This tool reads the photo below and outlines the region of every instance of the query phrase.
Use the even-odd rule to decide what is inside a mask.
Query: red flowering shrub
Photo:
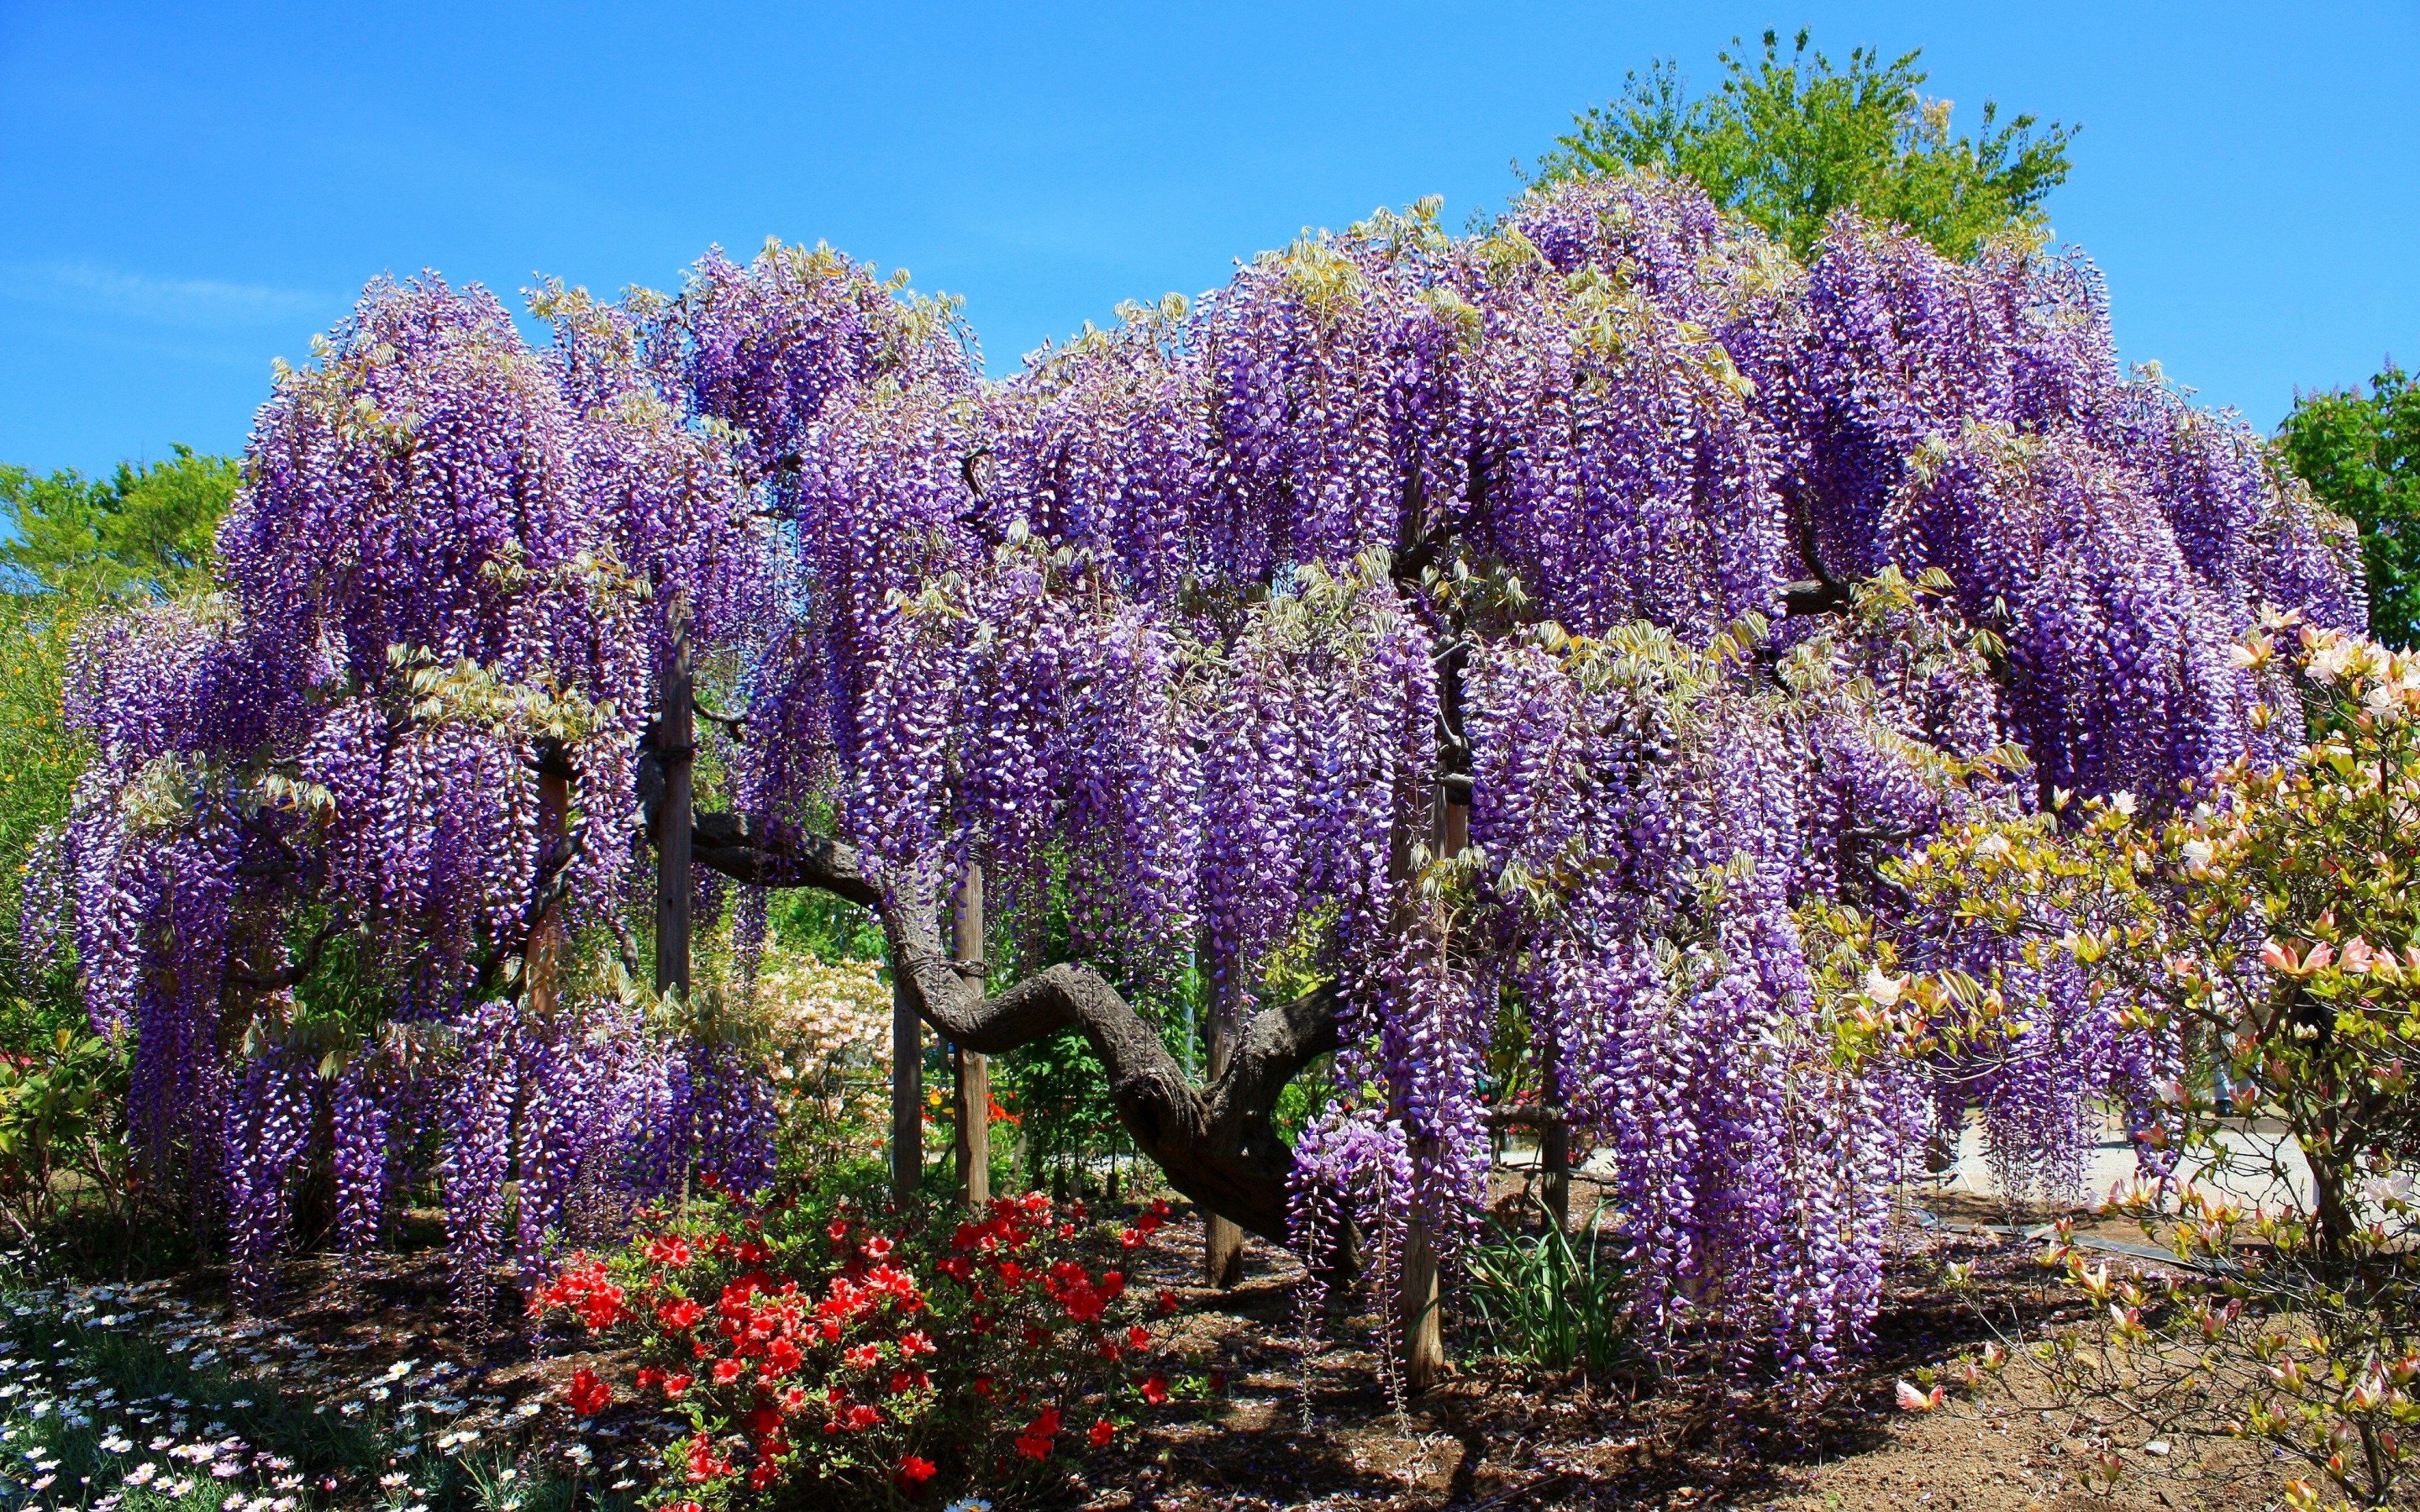
[[[583,1417],[596,1415],[612,1402],[612,1390],[591,1368],[582,1367],[576,1371],[567,1394],[568,1402],[574,1413]]]
[[[811,1489],[814,1505],[888,1505],[1011,1488],[1064,1473],[1070,1457],[1109,1446],[1133,1406],[1167,1400],[1167,1376],[1154,1365],[1150,1318],[1174,1310],[1169,1292],[1149,1300],[1127,1287],[1127,1269],[1167,1219],[1163,1203],[1124,1225],[1091,1223],[1079,1203],[1064,1211],[1034,1194],[993,1201],[980,1222],[937,1212],[877,1224],[847,1205],[817,1211],[780,1199],[761,1209],[718,1197],[651,1227],[613,1258],[577,1257],[531,1299],[533,1313],[567,1316],[588,1331],[638,1348],[637,1398],[687,1415],[690,1431],[668,1449],[670,1494],[711,1508],[750,1493]],[[584,1370],[572,1386],[575,1412],[611,1399],[611,1388]]]

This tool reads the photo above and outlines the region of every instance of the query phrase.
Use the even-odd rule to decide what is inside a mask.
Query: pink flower
[[[1928,1412],[1937,1408],[1946,1397],[1947,1387],[1936,1387],[1930,1393],[1921,1390],[1902,1379],[1896,1385],[1896,1399],[1898,1407],[1903,1412]]]

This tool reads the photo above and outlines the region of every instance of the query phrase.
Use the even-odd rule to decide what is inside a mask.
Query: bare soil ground
[[[2275,1504],[2280,1483],[2234,1445],[2167,1445],[2164,1456],[2102,1437],[2096,1425],[2053,1409],[2045,1383],[2012,1366],[2005,1389],[1918,1415],[1895,1407],[1897,1381],[1976,1350],[1995,1335],[1982,1315],[2037,1331],[2056,1322],[2058,1296],[2041,1284],[2034,1244],[1913,1227],[1898,1236],[1872,1346],[1816,1396],[1724,1375],[1683,1374],[1644,1389],[1535,1375],[1499,1361],[1467,1360],[1450,1382],[1410,1402],[1400,1420],[1373,1383],[1373,1358],[1341,1329],[1310,1370],[1311,1427],[1307,1428],[1285,1257],[1255,1248],[1250,1281],[1233,1292],[1187,1291],[1189,1326],[1177,1344],[1230,1381],[1225,1403],[1192,1421],[1158,1425],[1131,1463],[1095,1475],[1091,1507],[1151,1509],[1370,1508],[1396,1512],[1506,1512],[1533,1508],[1930,1509],[1933,1512],[2181,1508],[2241,1512]],[[2118,1451],[2128,1471],[2114,1498],[2084,1489],[2080,1474],[2103,1450]],[[1953,1259],[1973,1265],[1982,1288],[1968,1301],[1950,1301],[1940,1269]]]

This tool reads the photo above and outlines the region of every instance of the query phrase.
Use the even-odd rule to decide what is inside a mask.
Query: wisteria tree
[[[1882,868],[1964,817],[2032,811],[2057,789],[2161,795],[2283,733],[2254,728],[2258,676],[2226,654],[2264,606],[2350,628],[2364,613],[2344,535],[2241,424],[2118,368],[2090,265],[2011,244],[1962,264],[1841,213],[1806,263],[1652,174],[1542,191],[1478,237],[1447,237],[1429,204],[1259,257],[1193,308],[1171,299],[986,381],[954,311],[824,249],[703,261],[679,295],[605,304],[550,288],[554,347],[531,351],[485,293],[386,284],[261,412],[215,598],[130,617],[87,645],[74,703],[102,749],[63,851],[95,1018],[133,1033],[146,1134],[188,1170],[256,1271],[278,1250],[313,1142],[332,1141],[346,1236],[374,1242],[388,1193],[429,1137],[467,1274],[495,1254],[509,1179],[524,1251],[703,1165],[739,1184],[763,1170],[763,1126],[738,1064],[646,995],[565,991],[572,943],[625,958],[650,838],[688,909],[682,850],[749,894],[818,887],[878,911],[906,1002],[954,1044],[1000,1053],[1073,1026],[1093,1044],[1135,1143],[1211,1215],[1312,1250],[1345,1234],[1390,1288],[1453,1246],[1483,1195],[1491,1045],[1519,1044],[1553,1118],[1609,1150],[1651,1335],[1702,1329],[1792,1369],[1830,1365],[1874,1309],[1889,1184],[1939,1121],[1976,1101],[2012,1176],[2073,1173],[2096,1098],[2143,1103],[2169,1051],[2055,970],[2000,972],[2038,995],[1984,1033],[1893,1038],[1845,960],[1911,901]],[[726,670],[737,705],[705,721],[731,802],[685,825],[691,665]],[[988,977],[942,945],[941,912],[979,863],[992,919]],[[1210,995],[1208,1076],[1192,1076],[1160,1025],[1189,966]],[[1280,1090],[1327,1055],[1341,1093],[1291,1148],[1270,1123]]]

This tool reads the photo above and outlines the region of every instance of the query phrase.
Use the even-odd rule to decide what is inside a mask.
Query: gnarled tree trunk
[[[696,819],[697,861],[752,886],[817,887],[875,910],[884,930],[902,1003],[951,1042],[981,1055],[999,1055],[1071,1026],[1080,1030],[1106,1069],[1113,1105],[1139,1150],[1156,1164],[1172,1186],[1204,1210],[1280,1243],[1286,1240],[1291,1149],[1276,1134],[1269,1118],[1282,1088],[1312,1059],[1338,1047],[1338,1005],[1329,988],[1264,1011],[1244,1025],[1223,1072],[1204,1086],[1193,1085],[1153,1026],[1099,973],[1080,964],[1057,964],[994,995],[962,971],[939,939],[937,898],[886,897],[860,870],[851,848],[822,837],[768,835],[739,816],[707,813]]]

